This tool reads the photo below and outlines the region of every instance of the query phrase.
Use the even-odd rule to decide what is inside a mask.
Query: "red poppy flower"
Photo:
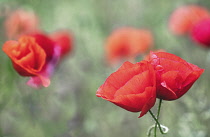
[[[13,12],[12,12],[7,18],[5,22],[5,28],[7,36],[11,39],[12,38],[17,38],[21,35],[29,33],[37,30],[38,28],[38,19],[36,15],[32,12],[21,10],[17,10]]]
[[[30,36],[34,37],[35,41],[42,47],[46,54],[46,62],[44,66],[40,72],[40,75],[49,79],[53,75],[55,68],[57,65],[60,59],[61,54],[61,50],[59,45],[49,37],[46,35],[42,33],[37,33],[33,34],[30,34]],[[34,76],[35,77],[31,77],[27,84],[32,87],[39,88],[42,84],[42,79],[41,81],[40,77]]]
[[[108,37],[107,42],[105,46],[105,48],[108,60],[112,63],[122,59],[123,58],[131,58],[135,57],[140,54],[146,52],[148,49],[153,43],[152,35],[150,31],[131,28],[122,28],[117,30],[116,30]]]
[[[183,95],[190,89],[193,84],[200,76],[203,73],[204,69],[202,69],[193,64],[189,63],[177,56],[166,52],[151,52],[150,55],[150,59],[149,59],[151,63],[154,67],[156,72],[157,86],[157,97],[161,99],[168,100],[174,100],[179,98]]]
[[[192,39],[200,44],[202,44],[204,46],[209,47],[210,45],[210,18],[203,20],[198,23],[193,27],[191,35]]]
[[[97,91],[96,95],[117,105],[129,111],[133,112],[137,112],[141,111],[141,113],[139,117],[141,117],[145,114],[154,106],[156,99],[156,92],[155,73],[153,67],[153,66],[146,61],[144,61],[134,64],[133,64],[129,62],[125,62],[117,71],[113,73],[108,77],[103,85],[101,85]]]
[[[72,33],[71,35],[68,31],[64,31],[64,30],[62,31],[57,31],[52,34],[51,33],[51,37],[57,44],[61,49],[61,57],[65,56],[66,55],[72,51],[73,45],[73,38]]]
[[[187,5],[189,6],[184,6],[180,7],[173,12],[170,18],[169,23],[169,29],[175,34],[180,35],[188,33],[192,30],[192,27],[198,22],[206,18],[210,17],[210,14],[208,10],[203,7],[195,5]]]
[[[42,85],[46,87],[49,86],[50,82],[50,78],[54,72],[55,68],[57,65],[60,59],[61,55],[61,46],[56,42],[51,39],[46,35],[42,33],[35,33],[37,34],[32,34],[25,36],[20,37],[19,41],[9,41],[4,44],[3,49],[6,54],[10,57],[13,63],[13,65],[15,69],[20,75],[25,76],[30,76],[30,80],[26,83],[30,86],[33,87],[38,87],[42,86]]]
[[[40,45],[38,45],[33,37],[26,36],[22,36],[18,41],[7,41],[3,46],[3,51],[9,56],[13,63],[13,65],[15,69],[20,75],[25,76],[31,76],[35,77],[35,76],[39,77],[43,85],[45,86],[49,85],[49,79],[46,78],[41,75],[40,74],[46,62],[46,54],[45,52]]]

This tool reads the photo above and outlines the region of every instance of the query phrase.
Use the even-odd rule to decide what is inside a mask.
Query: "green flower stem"
[[[156,123],[158,126],[160,130],[161,134],[165,134],[164,130],[163,132],[160,124],[160,122],[159,124],[158,119],[156,119],[154,115],[150,109],[149,112],[153,118],[156,122]],[[155,135],[154,137],[156,137],[156,132]]]
[[[160,99],[159,102],[158,110],[156,119],[158,120],[156,121],[158,121],[160,113],[161,103],[162,105],[162,99]],[[154,132],[154,133],[156,137],[157,124],[157,122],[155,123]],[[160,125],[159,128],[161,129]]]
[[[159,100],[159,105],[158,110],[157,119],[159,119],[160,111],[161,106],[162,102],[162,99]]]
[[[159,123],[160,109],[161,109],[162,99],[160,99],[159,102],[159,104],[157,112],[157,117],[155,117],[155,116],[150,109],[149,112],[155,121],[155,124],[149,128],[148,133],[147,132],[148,137],[152,136],[151,135],[151,132],[154,128],[154,137],[157,137],[157,125],[161,133],[162,134],[166,134],[167,133],[169,129],[165,126],[164,126]]]

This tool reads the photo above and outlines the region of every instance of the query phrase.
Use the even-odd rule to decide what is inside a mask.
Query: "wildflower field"
[[[210,91],[210,1],[204,0],[182,0],[168,1],[162,0],[156,1],[150,0],[43,0],[0,0],[0,40],[1,46],[0,55],[1,59],[0,70],[0,137],[150,137],[210,137]]]

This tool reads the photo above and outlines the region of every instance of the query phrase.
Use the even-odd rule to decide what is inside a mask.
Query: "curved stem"
[[[147,134],[147,137],[150,137],[151,135],[152,130],[154,129],[155,125],[151,125],[153,126],[149,127]]]
[[[160,113],[161,103],[162,105],[162,99],[160,99],[159,102],[158,110],[156,119],[158,120],[156,121],[158,121]],[[156,137],[157,124],[157,122],[155,123],[154,132],[154,133]],[[159,128],[160,128],[160,127],[159,126]]]
[[[149,110],[149,112],[155,121],[158,126],[160,130],[161,134],[165,134],[165,133],[162,129],[160,124],[156,118],[155,117],[151,110]],[[156,133],[155,136],[156,137]]]

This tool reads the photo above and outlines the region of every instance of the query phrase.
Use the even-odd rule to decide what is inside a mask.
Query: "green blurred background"
[[[209,137],[210,133],[210,91],[210,51],[199,46],[194,43],[187,37],[180,37],[172,35],[168,29],[168,19],[173,10],[180,6],[190,4],[198,4],[210,9],[210,1],[204,0],[175,0],[173,1],[159,0],[60,0],[0,0],[0,42],[2,46],[6,39],[3,24],[7,10],[20,8],[33,10],[40,19],[42,29],[49,33],[59,29],[69,29],[74,35],[75,41],[74,50],[60,65],[52,78],[51,85],[47,88],[43,88],[38,90],[28,87],[25,83],[29,78],[19,76],[13,69],[10,59],[0,50],[1,63],[0,64],[0,137],[145,137],[149,126],[153,125],[154,122],[149,114],[139,119],[139,113],[131,113],[95,96],[96,90],[117,67],[109,67],[105,62],[104,43],[108,35],[115,29],[124,26],[150,29],[154,35],[154,49],[162,49],[179,56],[191,63],[195,64],[202,68],[206,68],[205,72],[189,91],[186,95],[175,101],[164,101],[161,110],[160,122],[170,128],[169,132],[165,137]],[[152,110],[156,113],[157,104]],[[140,56],[137,61],[141,60]]]

